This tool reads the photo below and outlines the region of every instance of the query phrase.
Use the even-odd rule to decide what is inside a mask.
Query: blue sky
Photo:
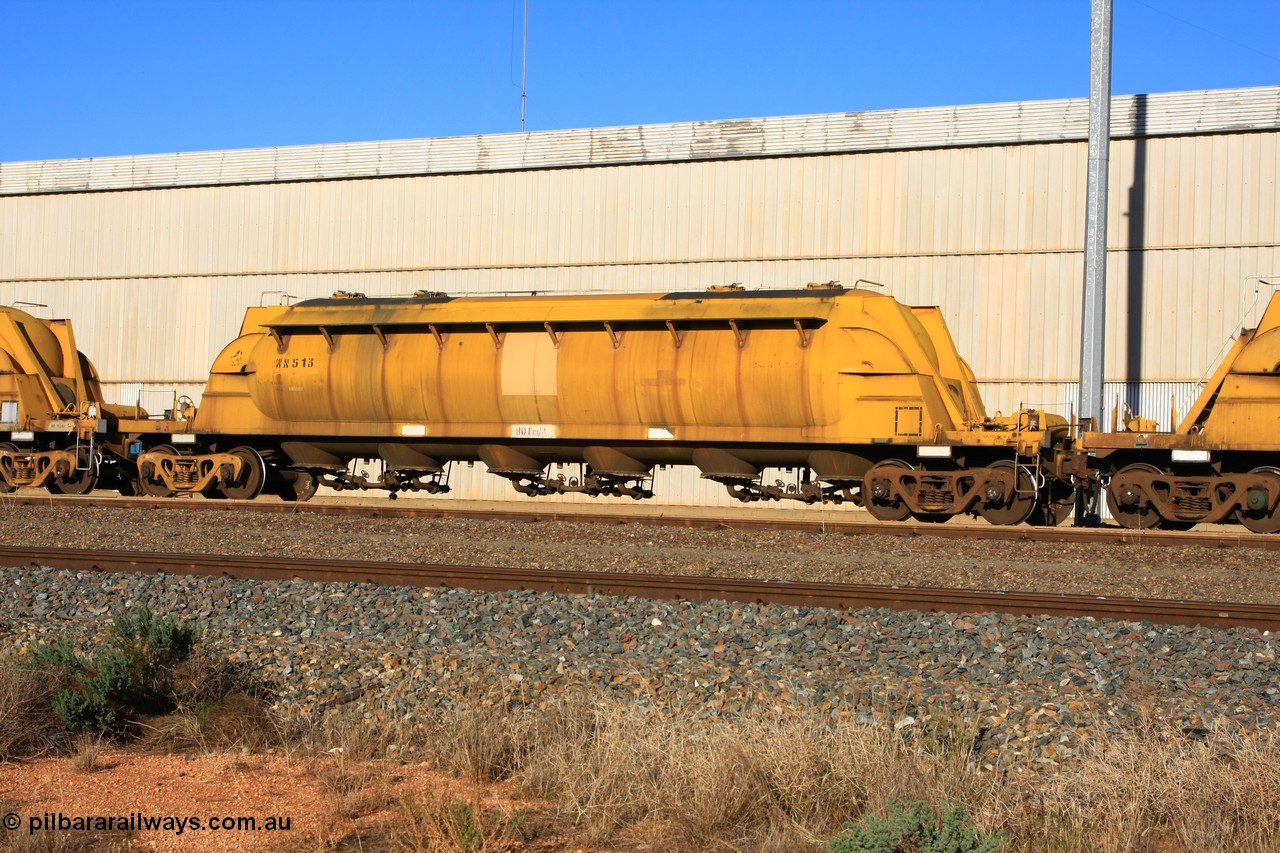
[[[0,0],[0,161],[5,161],[509,132],[520,130],[521,0],[365,0],[227,0],[200,2],[145,0]],[[528,130],[1075,97],[1088,95],[1089,1],[789,0],[588,2],[584,0],[530,0]],[[1115,0],[1113,92],[1121,94],[1280,84],[1280,1]]]

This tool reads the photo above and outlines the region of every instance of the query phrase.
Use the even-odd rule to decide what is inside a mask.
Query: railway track
[[[858,535],[918,536],[961,540],[965,539],[1152,546],[1167,545],[1280,550],[1280,535],[1254,534],[1238,526],[1192,531],[1132,530],[1116,526],[1068,527],[995,526],[979,521],[961,521],[944,524],[878,522],[865,515],[845,519],[815,518],[806,510],[761,509],[697,512],[698,508],[668,507],[583,508],[579,505],[512,506],[474,501],[423,501],[419,505],[382,501],[285,503],[271,498],[248,501],[131,498],[96,496],[58,496],[36,493],[7,495],[0,499],[0,507],[7,503],[36,506],[73,505],[108,507],[177,509],[212,512],[240,511],[378,518],[473,518],[519,521],[551,521],[610,524],[640,524],[696,528],[793,530]]]
[[[164,573],[259,579],[298,579],[320,582],[358,582],[425,587],[453,587],[490,591],[526,590],[572,594],[597,594],[665,599],[719,600],[850,609],[880,607],[896,609],[961,613],[999,612],[1017,615],[1084,616],[1193,626],[1240,627],[1280,631],[1280,605],[1117,598],[1058,594],[735,579],[535,569],[313,559],[308,560],[200,554],[154,553],[0,546],[0,564],[11,566],[43,566],[80,571]]]

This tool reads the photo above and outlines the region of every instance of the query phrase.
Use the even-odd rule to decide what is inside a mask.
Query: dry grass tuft
[[[149,720],[141,729],[138,745],[143,751],[176,752],[206,752],[227,751],[258,752],[280,745],[281,733],[259,698],[242,694],[233,694],[203,706],[197,711],[184,710]]]
[[[384,829],[387,849],[401,853],[505,853],[522,848],[520,833],[523,817],[521,812],[485,808],[429,790],[421,799],[401,799],[394,815]]]
[[[435,735],[430,746],[434,763],[443,770],[473,782],[488,783],[511,777],[522,763],[528,746],[526,721],[521,716],[493,706],[463,709],[450,713],[435,723]]]
[[[1046,791],[1043,824],[1054,828],[1057,835],[1076,835],[1082,842],[1071,849],[1127,852],[1157,849],[1221,853],[1228,851],[1280,851],[1280,736],[1273,732],[1251,738],[1214,729],[1195,739],[1168,727],[1102,736],[1081,766],[1054,780]]]
[[[342,709],[312,714],[297,712],[273,713],[270,718],[277,740],[276,746],[284,754],[301,759],[332,753],[341,752],[351,759],[367,759],[405,758],[410,745],[417,740],[404,724],[367,718],[361,707],[348,707]]]
[[[319,784],[327,799],[332,803],[335,814],[347,819],[354,820],[381,812],[390,807],[395,801],[394,786],[398,779],[384,762],[367,759],[348,759],[343,753],[336,753],[327,760],[318,759],[311,762],[309,771]]]
[[[788,716],[709,721],[646,712],[617,702],[578,697],[532,715],[479,714],[471,719],[469,737],[500,743],[503,761],[515,764],[513,775],[532,793],[553,802],[578,838],[586,844],[642,844],[651,850],[817,851],[848,821],[868,813],[884,815],[890,803],[912,800],[963,805],[980,831],[1004,830],[1012,850],[1137,853],[1280,851],[1280,734],[1251,738],[1218,730],[1198,741],[1148,718],[1133,730],[1096,739],[1092,753],[1057,777],[978,772],[972,759],[975,731],[963,724],[907,739],[883,727],[851,726],[832,728]]]
[[[10,761],[36,757],[68,744],[65,726],[52,710],[52,700],[57,688],[56,680],[44,672],[0,663],[0,761]]]
[[[580,700],[553,709],[529,725],[527,750],[518,777],[536,793],[554,801],[589,843],[631,840],[657,850],[767,849],[816,850],[847,821],[866,810],[882,809],[888,802],[913,796],[964,803],[979,815],[1000,810],[990,803],[995,786],[965,769],[965,763],[907,742],[892,733],[860,726],[829,730],[801,719],[758,718],[739,722],[692,720],[644,713],[630,706]]]
[[[1113,718],[1095,720],[1087,752],[1056,776],[979,771],[972,752],[981,732],[972,721],[924,726],[908,737],[885,726],[831,725],[779,712],[730,721],[655,711],[583,691],[536,710],[509,710],[508,697],[475,696],[471,707],[443,714],[422,730],[408,721],[380,723],[375,712],[349,705],[317,718],[273,719],[251,694],[238,694],[157,720],[145,747],[260,750],[264,745],[281,746],[331,802],[332,827],[318,842],[323,848],[490,853],[517,849],[523,836],[570,832],[579,845],[662,851],[751,851],[755,853],[818,853],[845,823],[866,814],[884,815],[890,803],[914,800],[964,806],[980,831],[1003,830],[1012,850],[1039,853],[1280,853],[1280,733],[1241,732],[1219,724],[1189,733],[1168,727],[1155,704],[1134,700],[1138,712],[1122,732]],[[0,745],[10,756],[48,750],[59,729],[38,673],[0,669]],[[436,767],[481,785],[512,778],[537,800],[551,802],[552,815],[535,806],[528,814],[483,804],[456,793],[403,794],[397,763],[412,748],[424,748]],[[68,836],[21,837],[11,833],[0,840],[6,851],[99,849]],[[82,770],[97,766],[99,743],[78,740],[75,765]]]
[[[666,726],[656,726],[640,712],[586,699],[577,699],[552,707],[530,726],[528,756],[518,775],[536,794],[556,801],[578,830],[593,842],[609,839],[642,820],[653,811],[652,804],[661,797],[662,769],[672,757],[672,731]]]
[[[388,809],[396,800],[394,786],[399,780],[384,757],[386,749],[382,734],[371,727],[345,725],[329,731],[323,743],[330,744],[321,752],[314,752],[305,758],[306,773],[315,779],[333,807],[333,814],[349,820],[356,820]]]
[[[179,712],[200,713],[207,705],[216,704],[234,696],[252,697],[260,700],[268,692],[248,663],[232,661],[220,655],[196,651],[172,668],[168,674],[170,693]]]
[[[99,763],[101,757],[104,744],[102,737],[99,733],[84,732],[77,736],[75,742],[75,751],[72,764],[75,770],[84,773],[94,772],[103,769]]]
[[[389,809],[396,801],[395,784],[400,781],[385,756],[394,752],[395,729],[374,724],[359,718],[334,718],[311,728],[294,730],[303,737],[294,742],[307,769],[307,774],[316,780],[333,807],[333,814],[349,820],[357,820]]]
[[[259,697],[234,692],[204,707],[198,715],[202,737],[207,748],[223,750],[237,748],[259,751],[279,743],[279,731]]]

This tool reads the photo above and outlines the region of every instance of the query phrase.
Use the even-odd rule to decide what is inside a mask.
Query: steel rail
[[[161,573],[270,580],[297,579],[318,582],[360,582],[413,587],[453,587],[485,591],[526,590],[567,594],[595,594],[692,601],[716,600],[846,609],[875,608],[962,613],[996,612],[1024,616],[1092,617],[1190,626],[1241,627],[1280,631],[1280,605],[1123,598],[1008,591],[994,591],[656,575],[545,569],[530,569],[342,560],[281,558],[0,546],[0,566],[39,566],[80,571]]]
[[[178,509],[197,511],[248,511],[268,513],[329,515],[374,518],[461,518],[518,521],[555,521],[579,523],[628,524],[714,529],[759,530],[791,530],[849,535],[885,535],[963,540],[1032,541],[1072,544],[1169,545],[1214,548],[1246,547],[1261,550],[1280,550],[1280,535],[1254,534],[1238,526],[1224,526],[1224,532],[1194,531],[1136,530],[1119,527],[1065,527],[995,526],[983,523],[939,524],[904,522],[880,522],[870,519],[842,520],[803,518],[804,509],[797,509],[794,518],[696,515],[681,512],[681,507],[608,511],[585,511],[560,505],[544,508],[475,507],[419,506],[377,504],[295,503],[264,499],[249,501],[159,498],[10,495],[0,497],[0,504],[43,506],[66,504],[100,507]]]

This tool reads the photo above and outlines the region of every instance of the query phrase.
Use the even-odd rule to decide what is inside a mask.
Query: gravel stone
[[[141,606],[203,625],[205,641],[215,652],[252,665],[274,688],[274,703],[283,712],[351,714],[403,724],[410,731],[451,708],[479,700],[515,708],[541,708],[570,691],[591,688],[660,712],[719,718],[782,709],[835,725],[851,721],[888,727],[905,737],[973,736],[973,762],[984,768],[1040,773],[1071,761],[1099,729],[1167,722],[1196,738],[1219,726],[1253,734],[1280,726],[1280,666],[1275,635],[1248,629],[1212,630],[1105,620],[816,608],[523,592],[487,593],[462,590],[0,568],[0,654],[18,654],[61,635],[86,651],[102,641],[116,612]],[[1274,600],[1279,561],[1268,552],[1169,547],[1149,548],[1062,545],[581,524],[408,519],[347,521],[324,516],[15,506],[0,506],[0,542],[25,545],[347,558],[976,587],[1233,600]]]
[[[401,721],[411,728],[477,697],[513,708],[538,708],[571,690],[589,687],[657,711],[713,718],[784,708],[832,724],[850,721],[888,726],[909,738],[970,731],[977,739],[973,760],[984,768],[1039,772],[1070,760],[1098,728],[1168,721],[1194,738],[1222,725],[1250,734],[1280,726],[1280,667],[1274,635],[1247,629],[1207,630],[1087,619],[1023,618],[986,614],[955,616],[874,609],[846,613],[821,608],[653,601],[640,598],[414,588],[7,568],[0,571],[0,654],[17,654],[61,635],[86,651],[103,640],[114,612],[140,606],[202,624],[206,643],[218,653],[253,666],[274,688],[278,709],[320,714],[353,708],[367,719]]]

